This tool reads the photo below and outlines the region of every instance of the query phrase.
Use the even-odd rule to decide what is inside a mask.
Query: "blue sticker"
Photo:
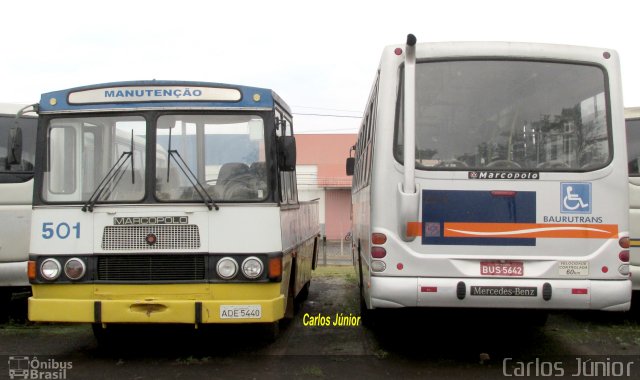
[[[592,214],[592,200],[591,183],[561,183],[561,207],[560,209],[561,213],[586,214]]]
[[[490,191],[462,190],[422,190],[422,216],[423,228],[422,245],[457,245],[480,246],[536,246],[536,238],[486,237],[444,237],[444,224],[448,222],[491,223],[536,223],[536,193],[532,191],[522,191],[514,192],[513,196],[497,196]]]

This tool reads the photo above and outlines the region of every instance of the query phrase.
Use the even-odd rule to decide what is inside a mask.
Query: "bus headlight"
[[[64,270],[65,274],[69,279],[73,280],[77,280],[81,278],[85,275],[86,271],[86,267],[83,261],[77,258],[71,258],[65,263]]]
[[[258,258],[254,257],[249,257],[244,260],[242,264],[242,271],[245,277],[252,279],[258,278],[263,272],[264,267],[262,262]]]
[[[43,278],[50,281],[56,280],[60,276],[61,270],[61,265],[57,259],[50,258],[43,261],[40,266],[40,273]]]
[[[216,271],[218,275],[223,279],[230,279],[236,276],[238,270],[238,266],[237,262],[233,259],[228,257],[225,257],[218,261],[216,267]]]

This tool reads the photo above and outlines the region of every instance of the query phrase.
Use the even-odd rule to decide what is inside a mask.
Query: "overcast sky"
[[[616,49],[621,57],[625,106],[640,106],[640,54],[638,47],[640,4],[632,0],[549,0],[527,1],[505,0],[433,0],[410,1],[399,0],[369,1],[340,0],[306,1],[302,0],[272,1],[119,0],[103,1],[8,1],[1,4],[0,37],[3,47],[0,59],[0,102],[36,103],[41,93],[90,84],[128,80],[191,80],[239,84],[271,88],[280,94],[298,114],[308,113],[353,116],[361,116],[384,45],[404,42],[408,32],[415,34],[420,42],[447,41],[516,41],[584,45]],[[296,132],[356,132],[360,119],[295,115]]]

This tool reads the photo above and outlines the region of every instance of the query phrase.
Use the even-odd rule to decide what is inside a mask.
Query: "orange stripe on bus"
[[[525,223],[477,223],[455,222],[444,222],[444,237],[469,237],[476,238],[480,237],[497,238],[597,238],[601,239],[618,238],[618,226],[613,224],[547,224]]]
[[[408,222],[407,225],[407,229],[406,233],[407,237],[411,237],[422,236],[422,229],[423,223],[421,222]]]

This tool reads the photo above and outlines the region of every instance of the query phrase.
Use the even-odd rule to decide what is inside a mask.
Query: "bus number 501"
[[[78,239],[80,238],[80,222],[70,226],[67,222],[62,222],[57,224],[50,222],[44,222],[42,225],[42,237],[45,239],[50,239],[54,237],[54,236],[60,239],[66,239],[70,237]]]

